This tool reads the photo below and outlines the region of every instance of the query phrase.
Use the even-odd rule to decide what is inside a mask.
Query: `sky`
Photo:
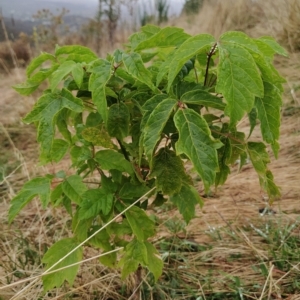
[[[65,7],[70,10],[70,13],[79,14],[84,17],[93,17],[97,11],[98,5],[98,0],[0,0],[0,7],[5,17],[6,16],[14,16],[15,18],[26,19],[31,19],[31,16],[39,10],[39,9],[48,8],[52,11],[59,7]],[[180,14],[183,4],[185,0],[167,0],[170,6],[169,11],[169,16],[176,15]],[[131,0],[132,1],[137,1],[140,5],[140,10],[141,12],[145,9],[149,11],[149,14],[155,12],[154,5],[154,0]],[[126,10],[123,6],[123,17],[126,18],[128,17],[128,13],[126,13]],[[135,12],[138,13],[138,7]],[[122,0],[126,2],[130,0]]]

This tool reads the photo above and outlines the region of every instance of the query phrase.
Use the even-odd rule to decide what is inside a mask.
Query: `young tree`
[[[286,55],[286,51],[271,38],[266,36],[254,39],[241,32],[226,32],[217,39],[208,34],[189,35],[180,28],[172,27],[161,28],[148,24],[129,38],[126,51],[118,49],[104,59],[99,57],[88,48],[81,46],[70,46],[56,47],[55,54],[43,53],[32,61],[27,70],[27,82],[14,87],[21,94],[28,95],[35,91],[45,79],[49,79],[49,86],[38,100],[33,109],[23,120],[27,123],[34,123],[37,127],[37,139],[40,145],[40,163],[60,162],[68,152],[71,158],[74,174],[68,175],[63,171],[33,179],[26,183],[17,196],[12,199],[9,214],[9,223],[37,195],[45,208],[49,205],[62,206],[70,216],[73,236],[58,241],[48,250],[43,259],[47,269],[43,277],[45,291],[60,286],[66,281],[73,284],[78,269],[77,265],[50,274],[46,272],[81,262],[83,247],[96,247],[108,255],[101,257],[101,263],[111,267],[121,267],[123,278],[142,267],[148,268],[156,280],[161,275],[163,264],[150,240],[156,233],[156,223],[146,214],[147,209],[169,201],[176,205],[187,224],[195,215],[195,207],[204,203],[191,173],[186,172],[185,164],[190,164],[201,179],[201,185],[205,193],[225,182],[232,166],[239,159],[241,169],[248,157],[258,175],[260,184],[269,196],[270,201],[281,195],[268,166],[270,160],[267,148],[269,144],[276,158],[279,150],[280,109],[283,79],[272,63],[275,54]],[[247,134],[239,130],[237,125],[245,116],[251,122]],[[261,130],[261,141],[251,141],[251,134],[258,122]],[[98,181],[91,184],[87,179],[92,174],[98,174]],[[117,257],[116,251],[121,251],[121,258]]]

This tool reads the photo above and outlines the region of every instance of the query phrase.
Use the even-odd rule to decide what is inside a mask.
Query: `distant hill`
[[[8,17],[12,17],[16,19],[24,21],[24,19],[28,21],[32,19],[32,15],[36,13],[39,10],[46,9],[50,9],[53,13],[58,9],[65,8],[69,10],[71,15],[79,15],[82,17],[94,17],[97,5],[92,2],[86,1],[71,1],[63,0],[59,1],[53,0],[52,1],[48,0],[5,0],[0,2],[0,7],[2,11],[3,16]]]
[[[0,1],[0,5],[8,34],[11,39],[17,38],[21,32],[31,35],[34,26],[38,25],[38,22],[34,21],[32,17],[38,10],[47,9],[54,13],[59,12],[62,8],[66,8],[69,12],[64,19],[65,24],[67,24],[71,30],[75,31],[83,24],[87,22],[89,17],[93,17],[95,14],[95,5],[87,4],[83,1],[71,1],[63,0],[59,2],[58,1],[40,0],[8,0]],[[4,34],[2,28],[0,28],[0,41],[4,41]]]

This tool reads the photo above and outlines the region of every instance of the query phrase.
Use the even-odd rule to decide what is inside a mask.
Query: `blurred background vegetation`
[[[290,51],[296,52],[300,50],[300,0],[278,0],[274,1],[268,0],[264,1],[256,0],[184,0],[179,7],[179,3],[171,0],[156,0],[150,1],[130,0],[98,0],[98,6],[93,17],[89,18],[85,15],[75,15],[65,8],[57,9],[53,11],[46,8],[37,11],[30,20],[15,19],[14,15],[1,17],[0,40],[0,69],[6,71],[15,66],[24,66],[37,54],[41,51],[53,51],[55,44],[63,45],[68,44],[80,44],[90,47],[101,56],[117,47],[122,47],[131,33],[138,30],[140,26],[150,23],[163,26],[170,25],[184,27],[188,32],[193,34],[205,32],[210,33],[218,37],[222,32],[230,30],[241,30],[254,37],[261,35],[270,35]]]

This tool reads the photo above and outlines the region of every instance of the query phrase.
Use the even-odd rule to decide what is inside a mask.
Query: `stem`
[[[126,160],[128,160],[130,163],[130,160],[127,152],[125,148],[122,144],[120,140],[118,139],[117,138],[118,143],[123,154]]]
[[[215,43],[208,54],[208,56],[206,68],[205,78],[204,82],[204,86],[206,86],[208,77],[208,73],[211,57],[215,54],[216,46],[217,48],[217,43]]]
[[[132,299],[134,299],[139,300],[140,298],[140,291],[142,279],[142,267],[143,266],[139,265],[137,270],[135,272],[135,283],[134,294],[132,295]]]

